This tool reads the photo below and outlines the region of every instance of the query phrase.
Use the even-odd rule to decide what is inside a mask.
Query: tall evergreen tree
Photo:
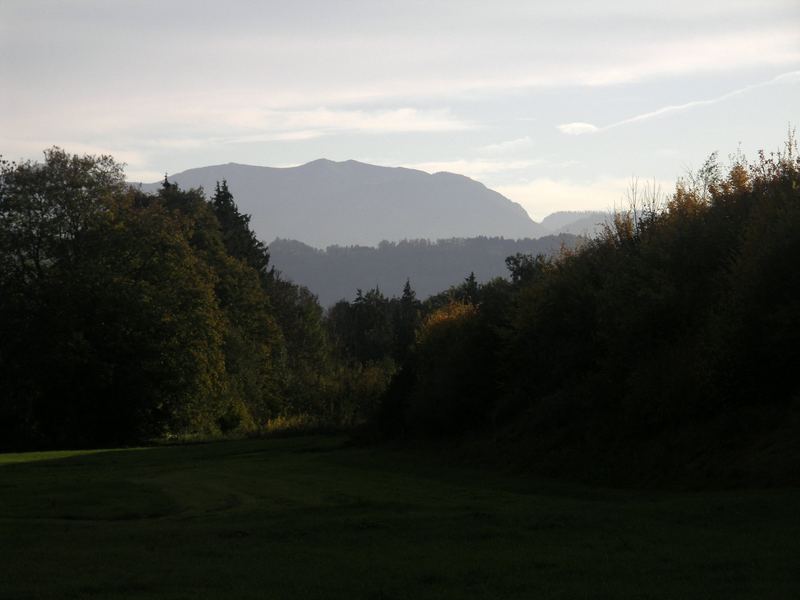
[[[243,261],[258,272],[260,276],[265,279],[268,275],[269,257],[268,249],[264,243],[258,239],[249,226],[250,216],[240,212],[228,187],[225,179],[216,183],[215,192],[211,200],[211,205],[219,223],[222,233],[223,241],[229,254]]]
[[[407,357],[413,346],[415,339],[415,334],[420,322],[420,317],[421,303],[417,300],[415,291],[411,288],[410,279],[407,279],[405,284],[395,312],[394,327],[395,342],[394,355],[397,360],[402,363]]]

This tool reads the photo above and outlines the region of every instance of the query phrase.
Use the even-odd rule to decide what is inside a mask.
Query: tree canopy
[[[127,443],[145,438],[256,429],[283,412],[296,379],[291,373],[299,365],[297,331],[320,329],[320,309],[309,292],[284,281],[278,295],[275,275],[268,272],[268,252],[248,228],[248,217],[239,213],[223,181],[210,203],[199,190],[184,191],[167,181],[158,195],[144,194],[125,185],[121,166],[108,157],[74,156],[54,147],[45,153],[45,162],[3,163],[0,172],[0,377],[3,383],[0,404],[0,425],[3,447]],[[286,359],[290,346],[295,360]]]

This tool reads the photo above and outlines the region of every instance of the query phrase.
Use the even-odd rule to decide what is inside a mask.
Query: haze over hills
[[[217,181],[225,179],[241,211],[251,215],[251,225],[259,238],[269,242],[276,238],[295,239],[318,248],[334,245],[375,245],[384,240],[462,238],[479,236],[502,237],[514,239],[539,237],[550,232],[531,219],[522,207],[504,196],[465,176],[444,172],[432,174],[408,168],[375,166],[351,160],[341,162],[319,159],[297,167],[281,168],[253,166],[234,163],[196,168],[168,176],[183,189],[199,187],[211,194]],[[161,183],[141,184],[143,191],[155,191]]]
[[[382,242],[376,247],[354,246],[330,246],[325,250],[320,250],[294,240],[275,239],[269,246],[271,262],[281,273],[296,283],[306,286],[317,295],[324,308],[342,299],[352,300],[357,289],[367,290],[377,287],[387,296],[399,296],[407,279],[421,300],[461,283],[472,271],[480,284],[496,277],[507,277],[509,273],[505,263],[506,258],[517,253],[552,256],[564,248],[576,248],[582,241],[571,233],[516,240],[483,237],[443,239],[433,242],[426,240],[405,240],[398,242]]]
[[[554,234],[568,233],[571,234],[591,237],[601,232],[605,223],[608,223],[611,217],[611,213],[598,211],[560,211],[549,215],[542,220],[541,225]]]

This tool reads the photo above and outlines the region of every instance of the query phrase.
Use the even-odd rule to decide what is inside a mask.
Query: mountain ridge
[[[266,167],[232,162],[189,169],[167,177],[184,188],[202,188],[210,195],[217,181],[225,180],[241,211],[251,215],[251,224],[258,237],[267,241],[277,238],[296,239],[318,248],[334,245],[376,245],[383,240],[432,239],[459,237],[494,236],[516,239],[541,237],[551,232],[530,218],[522,206],[479,182],[463,175],[442,171],[431,173],[416,169],[373,165],[355,160],[337,161],[321,158],[297,166],[287,167]],[[161,182],[137,184],[145,191],[156,191]]]
[[[567,233],[589,237],[595,237],[603,231],[606,224],[610,223],[612,216],[610,212],[596,211],[570,211],[568,210],[555,212],[548,215],[541,221],[541,225],[555,234]]]

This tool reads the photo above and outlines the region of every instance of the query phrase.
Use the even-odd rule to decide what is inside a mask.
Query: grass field
[[[30,598],[321,598],[415,599],[424,598],[800,598],[800,490],[693,492],[653,492],[610,490],[493,474],[487,470],[447,467],[439,458],[397,449],[348,447],[337,437],[305,437],[79,453],[64,452],[0,455],[0,598],[19,600]]]

